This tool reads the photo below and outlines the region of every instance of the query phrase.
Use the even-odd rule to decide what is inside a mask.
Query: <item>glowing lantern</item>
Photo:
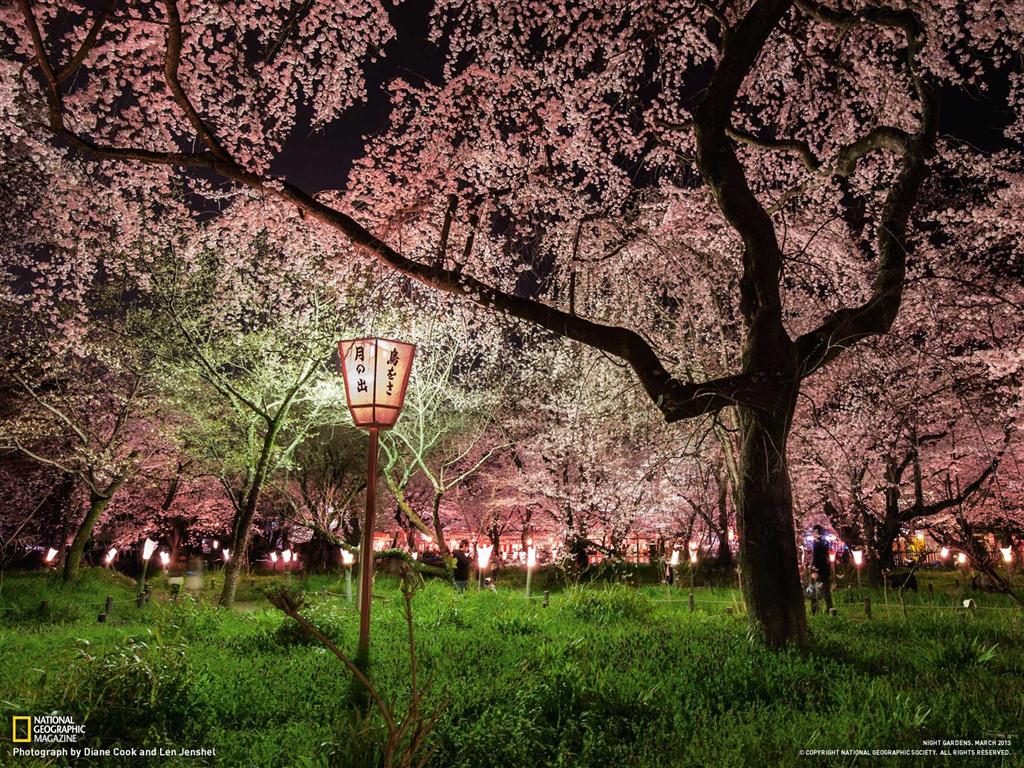
[[[830,551],[828,555],[830,563],[833,564],[835,563],[836,555],[836,553]]]
[[[527,573],[526,585],[527,595],[528,599],[532,594],[532,572],[536,564],[536,549],[532,546],[528,546],[526,559]]]
[[[396,423],[403,405],[416,346],[393,340],[367,338],[339,342],[339,349],[349,410],[356,426],[363,429],[379,428],[388,429]]]
[[[923,542],[925,537],[924,533],[922,531],[918,531],[914,534],[918,542]]]
[[[292,553],[289,548],[282,553],[282,557],[283,561],[286,565],[290,563],[292,559]]]
[[[957,564],[961,565],[965,564],[967,560],[966,554],[961,552],[957,556]]]
[[[271,562],[276,564],[277,560],[278,560],[278,556],[276,552],[271,552],[270,555]]]
[[[117,549],[112,547],[106,555],[105,560],[106,564],[110,565],[116,556],[117,554]]]
[[[168,552],[160,552],[160,558],[162,566],[166,568],[170,561],[170,556]]]
[[[1003,561],[1008,564],[1012,561],[1012,548],[1010,547],[1000,548]]]
[[[678,566],[680,558],[680,553],[678,549],[673,549],[670,559],[670,566],[674,568]]]
[[[728,530],[728,539],[730,542],[735,540],[736,536],[735,531],[733,527],[729,527]]]
[[[940,548],[940,558],[944,560],[949,556],[949,551],[948,547],[944,546]]]
[[[229,549],[227,548],[222,549],[223,554],[223,558],[225,562],[229,561],[230,559],[231,554]]]
[[[488,546],[480,546],[477,548],[478,566],[481,571],[486,569],[489,564],[494,546],[490,545]]]
[[[46,563],[52,563],[58,554],[57,550],[53,548],[49,548],[44,558]]]
[[[362,654],[368,653],[373,572],[375,498],[377,479],[378,430],[394,427],[403,406],[415,351],[415,345],[378,337],[339,341],[339,351],[348,407],[355,425],[369,431],[366,502],[361,551],[359,605],[360,614],[359,649]]]
[[[696,564],[698,560],[698,550],[696,544],[691,543],[689,550],[689,558],[691,564]]]
[[[860,550],[852,550],[852,556],[855,566],[859,568],[863,562],[863,552]]]
[[[213,549],[215,550],[219,548],[219,540],[214,540],[213,543]]]
[[[342,561],[344,566],[349,566],[353,565],[355,559],[354,554],[346,549],[341,549],[341,555]]]
[[[143,552],[143,559],[147,561],[151,558],[157,547],[157,542],[146,538],[144,543]]]

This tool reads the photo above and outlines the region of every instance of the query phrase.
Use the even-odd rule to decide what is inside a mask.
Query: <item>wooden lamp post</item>
[[[368,430],[369,438],[366,509],[362,530],[362,541],[359,553],[359,607],[360,617],[359,640],[359,655],[364,659],[368,655],[373,572],[373,544],[377,475],[378,431],[394,427],[402,410],[415,350],[415,345],[392,340],[376,338],[365,338],[338,342],[348,407],[356,427]]]

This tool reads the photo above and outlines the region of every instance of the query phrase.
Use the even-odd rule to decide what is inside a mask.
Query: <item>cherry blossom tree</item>
[[[229,553],[221,602],[230,606],[246,558],[263,492],[274,476],[288,467],[298,446],[338,408],[343,399],[331,362],[335,342],[347,324],[342,298],[289,259],[270,234],[201,230],[194,250],[161,249],[147,265],[144,298],[133,312],[132,342],[150,351],[157,360],[161,394],[183,418],[177,437],[187,454],[197,459],[208,473],[218,478],[235,510],[227,546]],[[307,254],[304,264],[309,267],[317,257]],[[219,245],[215,255],[210,238]]]
[[[475,475],[488,468],[512,444],[501,427],[502,412],[507,406],[508,394],[500,381],[500,375],[510,372],[498,334],[481,329],[471,334],[465,319],[457,317],[453,320],[441,317],[431,321],[421,336],[414,332],[411,338],[419,337],[416,358],[402,415],[395,427],[385,432],[381,444],[382,457],[381,472],[402,519],[408,522],[407,527],[431,538],[444,558],[449,555],[441,506],[448,496]],[[418,484],[420,492],[414,496],[425,497],[426,509],[416,509],[412,492]]]
[[[146,371],[133,365],[132,358],[108,356],[94,338],[89,345],[75,352],[68,350],[58,359],[51,357],[55,349],[44,342],[49,339],[41,333],[10,354],[1,373],[22,390],[18,411],[0,426],[0,441],[33,461],[76,478],[88,492],[87,507],[64,558],[64,577],[68,582],[77,576],[83,553],[101,516],[128,480],[156,453],[156,443],[149,423],[140,412],[147,408]]]
[[[339,194],[314,194],[272,172],[301,109],[311,108],[314,125],[323,125],[360,100],[365,82],[363,66],[394,34],[383,7],[362,1],[336,5],[186,2],[166,0],[67,13],[59,3],[22,1],[2,11],[5,64],[1,101],[22,146],[67,148],[87,159],[89,176],[114,178],[114,187],[184,183],[209,198],[211,176],[302,213],[310,229],[342,236],[381,267],[593,347],[627,364],[656,410],[670,423],[735,408],[739,447],[734,495],[749,609],[771,645],[803,644],[806,630],[798,573],[786,447],[802,382],[863,339],[887,332],[901,308],[908,255],[919,240],[911,218],[929,169],[947,170],[937,161],[938,95],[944,85],[984,86],[981,72],[990,61],[1005,69],[1024,24],[1019,4],[1002,1],[967,7],[950,0],[920,6],[781,0],[636,8],[626,3],[544,5],[529,12],[485,0],[445,0],[433,8],[429,39],[444,48],[442,83],[393,82],[391,124],[367,145],[368,160]],[[656,319],[677,300],[658,283],[618,282],[615,267],[644,263],[631,247],[668,199],[709,214],[699,229],[742,265],[735,297],[739,357],[708,379],[694,377],[679,346],[662,347]],[[620,242],[608,268],[576,261],[594,227]],[[837,292],[806,276],[823,263],[840,278]],[[232,203],[220,215],[242,217],[253,208]],[[1021,93],[1016,79],[1010,107],[1018,109]],[[677,268],[659,257],[660,272]],[[807,301],[820,288],[821,304]]]

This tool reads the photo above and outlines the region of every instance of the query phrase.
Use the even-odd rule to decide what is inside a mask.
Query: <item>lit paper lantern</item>
[[[528,568],[533,568],[536,564],[536,550],[534,547],[530,546],[527,551],[527,559],[526,564]]]
[[[1007,547],[1003,548],[1000,548],[1002,558],[1005,563],[1010,563],[1012,559],[1012,551],[1011,547]]]
[[[57,555],[59,551],[53,548],[49,548],[45,556],[45,562],[52,563]]]
[[[696,564],[698,560],[698,549],[692,544],[689,550],[689,557],[691,564]]]
[[[356,427],[367,429],[388,429],[396,423],[403,405],[416,346],[393,340],[373,338],[339,341],[339,350],[348,406]]]
[[[165,552],[160,552],[160,559],[163,566],[165,567],[169,564],[170,558],[169,553]]]
[[[863,552],[860,550],[852,550],[852,555],[855,566],[859,568],[863,562]]]
[[[961,552],[957,556],[957,563],[961,565],[965,564],[967,560],[966,554]]]
[[[143,554],[143,559],[148,561],[151,558],[157,547],[157,542],[146,538],[144,543]]]
[[[227,548],[222,549],[223,554],[223,558],[225,562],[230,560],[230,558],[231,554],[229,549]]]
[[[493,549],[493,546],[480,546],[477,548],[478,564],[480,570],[484,570],[488,567]]]
[[[278,559],[278,556],[276,552],[271,552],[270,554],[270,558],[272,563],[276,563]]]
[[[108,565],[112,563],[117,554],[117,549],[112,547],[108,552],[105,558],[105,561]]]
[[[946,559],[949,555],[949,551],[948,547],[944,546],[940,548],[940,556],[942,559]]]
[[[674,549],[671,554],[670,561],[670,565],[672,568],[679,566],[680,554],[678,549]]]
[[[345,566],[349,566],[353,565],[355,558],[354,554],[346,549],[341,549],[341,555],[342,561]]]
[[[830,563],[834,564],[836,557],[836,553],[834,552],[829,552],[828,556],[829,558]]]
[[[282,559],[285,564],[289,564],[292,559],[292,553],[290,549],[286,549],[282,554]]]

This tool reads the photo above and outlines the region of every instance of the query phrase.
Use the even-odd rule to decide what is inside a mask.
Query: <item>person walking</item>
[[[815,525],[813,529],[815,537],[812,547],[812,564],[818,576],[821,586],[821,590],[825,603],[827,612],[832,613],[832,574],[828,543],[824,537],[824,532],[821,525]]]
[[[458,549],[453,552],[453,556],[455,560],[455,567],[453,575],[454,584],[459,593],[464,593],[466,590],[471,570],[472,560],[468,552],[469,542],[466,538],[460,541]]]

